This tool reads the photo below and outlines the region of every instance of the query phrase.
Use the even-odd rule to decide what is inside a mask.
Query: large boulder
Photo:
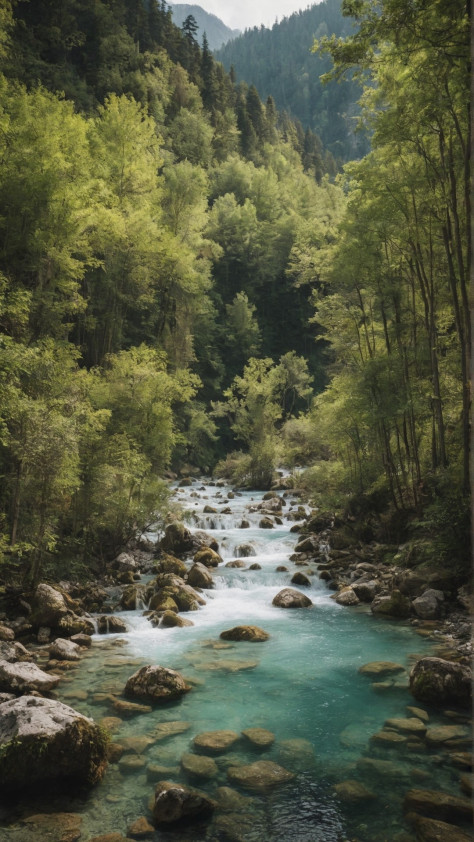
[[[214,587],[212,575],[209,571],[207,566],[197,561],[190,569],[187,577],[187,581],[190,586],[210,589]]]
[[[44,626],[52,627],[56,626],[61,616],[67,613],[67,606],[63,595],[56,589],[44,583],[42,583],[37,586],[32,602],[32,612],[29,619],[33,626],[37,627]]]
[[[68,779],[91,785],[99,781],[103,775],[107,764],[107,738],[102,730],[91,720],[61,702],[30,696],[23,697],[0,704],[0,784],[3,790],[17,790],[33,784],[55,780],[62,781]]]
[[[156,566],[156,573],[171,573],[183,578],[187,572],[186,564],[180,559],[174,557],[174,556],[165,554]]]
[[[418,842],[472,842],[472,835],[464,831],[452,824],[429,818],[413,813],[409,813],[407,817],[415,826]]]
[[[86,617],[77,615],[73,612],[68,610],[65,614],[60,617],[55,626],[55,631],[67,637],[72,637],[73,635],[80,634],[93,635],[95,632],[95,628],[93,622]]]
[[[10,663],[6,661],[0,661],[0,692],[12,692],[18,695],[32,692],[47,693],[57,686],[60,680],[59,676],[44,672],[37,665],[32,662],[22,662]]]
[[[273,605],[284,608],[293,608],[310,607],[313,603],[307,596],[292,588],[285,588],[275,596],[272,602]]]
[[[351,586],[346,586],[341,589],[335,596],[334,598],[337,604],[344,606],[350,606],[359,604],[359,599],[355,592]]]
[[[228,751],[239,739],[239,734],[231,730],[217,730],[219,731],[203,732],[197,735],[193,741],[194,748],[199,752],[214,754],[219,754]]]
[[[269,639],[270,635],[262,629],[256,626],[247,626],[236,626],[231,629],[223,631],[220,635],[221,639],[233,641],[262,642]]]
[[[70,640],[59,638],[57,638],[50,647],[49,652],[50,659],[75,661],[79,661],[81,656],[80,651],[80,646]]]
[[[193,541],[191,533],[181,521],[174,521],[166,527],[164,536],[160,542],[160,549],[166,553],[180,557],[189,554],[193,548]]]
[[[153,810],[154,821],[158,825],[166,825],[203,818],[210,816],[217,805],[207,795],[183,785],[161,780],[156,786]]]
[[[444,615],[444,607],[445,597],[442,591],[430,588],[424,591],[422,595],[413,600],[412,607],[418,617],[429,620],[434,619],[438,619]]]
[[[0,661],[7,661],[11,663],[18,661],[32,661],[33,659],[31,652],[21,643],[17,642],[2,641],[0,644]]]
[[[304,538],[297,544],[295,548],[295,552],[313,553],[319,551],[319,539],[315,536],[309,536]]]
[[[209,547],[205,547],[198,550],[194,557],[194,562],[202,564],[208,567],[216,567],[222,562],[222,558],[216,551]]]
[[[374,615],[380,616],[384,616],[397,619],[407,619],[411,614],[411,604],[409,599],[401,593],[398,589],[394,589],[390,596],[380,596],[375,598],[371,605],[371,610]]]
[[[407,791],[404,801],[404,806],[405,812],[414,812],[428,817],[435,820],[457,823],[462,822],[472,822],[473,816],[473,807],[472,802],[468,799],[455,796],[442,791],[428,790],[414,790]]]
[[[141,668],[127,680],[124,692],[126,696],[154,702],[165,702],[177,699],[190,690],[191,688],[177,671],[157,665],[149,665]]]
[[[410,676],[410,691],[417,700],[430,704],[436,707],[448,705],[469,708],[471,701],[471,683],[472,677],[470,667],[435,657],[427,657],[419,660],[412,669]]]

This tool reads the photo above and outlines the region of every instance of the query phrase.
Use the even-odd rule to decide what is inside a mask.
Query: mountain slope
[[[189,14],[194,17],[199,28],[198,33],[198,39],[201,43],[203,34],[205,31],[209,46],[212,51],[218,49],[230,40],[236,37],[240,34],[240,30],[234,30],[225,25],[218,17],[211,13],[206,12],[203,8],[197,5],[174,3],[169,4],[172,11],[174,23],[180,27]]]
[[[319,77],[330,69],[331,61],[328,56],[320,56],[311,52],[314,39],[333,33],[344,37],[353,31],[353,20],[342,17],[340,0],[327,0],[295,14],[273,25],[272,30],[262,27],[248,30],[215,53],[215,57],[228,69],[233,66],[238,79],[255,85],[262,99],[272,95],[278,109],[288,111],[292,117],[299,119],[305,128],[311,128],[320,136],[323,143],[335,156],[345,159],[358,158],[368,151],[367,138],[355,131],[359,110],[357,103],[361,90],[357,83],[349,81],[322,85]]]

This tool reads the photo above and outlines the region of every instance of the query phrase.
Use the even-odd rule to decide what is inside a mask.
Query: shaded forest
[[[363,520],[369,536],[405,542],[412,564],[429,556],[467,570],[469,535],[469,142],[469,21],[462,3],[386,0],[380,5],[345,1],[344,10],[359,26],[349,38],[321,37],[317,49],[326,57],[330,79],[357,74],[364,85],[361,116],[373,140],[371,152],[341,172],[319,135],[277,110],[272,95],[262,102],[255,86],[236,81],[198,40],[192,16],[177,28],[166,5],[135,0],[65,0],[60,4],[16,1],[0,7],[1,90],[0,133],[0,391],[0,518],[2,575],[37,582],[40,577],[78,576],[100,564],[168,509],[164,472],[191,466],[208,471],[216,466],[236,482],[269,487],[277,464],[309,467],[301,479],[313,504],[344,508]]]

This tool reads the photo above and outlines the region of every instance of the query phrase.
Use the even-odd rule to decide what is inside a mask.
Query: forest
[[[341,167],[322,136],[279,110],[270,94],[263,103],[254,84],[239,80],[212,57],[205,36],[199,45],[192,16],[176,27],[166,4],[141,0],[4,1],[0,6],[0,389],[0,578],[36,584],[40,579],[90,575],[167,510],[167,471],[216,471],[239,484],[270,488],[278,465],[296,471],[311,503],[351,512],[363,525],[367,536],[403,545],[413,564],[431,557],[466,574],[469,566],[470,264],[469,12],[461,1],[344,0],[343,13],[356,24],[347,37],[320,30],[314,53],[330,58],[325,76],[330,85],[347,76],[361,85],[360,123],[372,139],[368,154]]]

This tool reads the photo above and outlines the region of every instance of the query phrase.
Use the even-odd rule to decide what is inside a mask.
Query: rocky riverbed
[[[118,555],[101,583],[41,583],[33,594],[9,592],[0,624],[0,775],[10,798],[3,808],[5,839],[14,842],[141,838],[165,840],[176,823],[173,839],[246,840],[372,840],[460,842],[469,837],[471,777],[470,740],[470,624],[466,588],[444,571],[404,567],[393,562],[393,547],[355,542],[347,525],[336,520],[332,512],[311,512],[293,490],[278,489],[263,496],[191,478],[174,489],[179,506],[162,536],[151,536]],[[62,794],[53,802],[46,786],[51,779],[62,785]],[[32,722],[25,736],[25,712]],[[58,741],[61,729],[68,749]]]

